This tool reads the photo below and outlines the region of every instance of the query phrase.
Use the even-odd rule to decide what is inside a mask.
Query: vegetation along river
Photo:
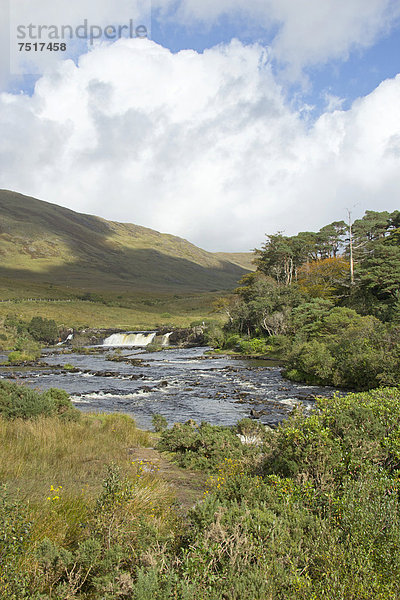
[[[314,406],[314,396],[333,394],[333,388],[300,385],[284,379],[279,366],[269,361],[238,359],[226,356],[211,357],[206,354],[207,348],[171,349],[150,353],[141,348],[116,349],[105,347],[96,349],[94,354],[86,354],[84,350],[63,354],[61,350],[48,350],[43,353],[41,368],[34,367],[1,369],[0,376],[15,379],[34,388],[44,390],[54,387],[65,389],[71,396],[75,406],[85,412],[120,412],[129,414],[135,417],[140,428],[150,428],[153,414],[160,414],[166,417],[169,423],[182,422],[192,419],[198,422],[206,421],[215,425],[233,425],[242,418],[252,416],[271,426],[275,426],[290,413],[296,404],[302,404],[307,412]]]

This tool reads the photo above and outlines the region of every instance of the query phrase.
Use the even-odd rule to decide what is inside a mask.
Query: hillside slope
[[[10,191],[0,190],[0,277],[17,280],[48,283],[85,289],[133,290],[200,291],[232,289],[247,270],[238,265],[207,252],[180,238],[135,225],[108,221],[98,217],[77,213],[71,210]]]
[[[246,270],[251,271],[256,271],[256,266],[253,261],[255,256],[253,252],[218,252],[213,255],[220,260],[224,261],[228,261]]]

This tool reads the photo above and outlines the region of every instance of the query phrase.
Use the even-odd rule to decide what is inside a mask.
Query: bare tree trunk
[[[349,230],[350,255],[350,276],[351,284],[353,287],[354,283],[354,266],[353,245],[353,240],[351,212],[347,209],[348,214]]]

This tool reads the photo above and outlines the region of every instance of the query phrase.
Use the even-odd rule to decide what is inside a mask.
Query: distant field
[[[129,303],[127,307],[105,305],[101,303],[75,300],[47,301],[26,301],[0,302],[0,333],[8,335],[1,325],[7,315],[14,315],[24,320],[29,320],[35,316],[40,316],[55,320],[58,326],[78,328],[88,327],[93,328],[108,328],[126,330],[154,329],[167,326],[176,327],[188,327],[192,323],[204,320],[214,320],[223,322],[224,316],[213,309],[213,302],[221,295],[217,294],[198,295],[177,297],[149,297],[127,298],[119,301]],[[2,347],[7,348],[10,344],[3,340]],[[108,298],[107,302],[113,301]]]

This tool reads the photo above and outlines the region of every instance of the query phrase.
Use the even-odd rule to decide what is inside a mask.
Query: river
[[[54,387],[65,389],[70,395],[76,407],[85,412],[120,412],[134,416],[139,427],[150,429],[152,416],[157,413],[166,417],[169,423],[182,422],[192,419],[199,423],[205,421],[215,425],[233,425],[243,418],[252,415],[259,418],[264,424],[275,426],[291,412],[296,404],[301,404],[307,412],[315,405],[312,396],[333,394],[333,388],[309,386],[294,383],[282,378],[280,365],[266,361],[239,359],[227,356],[212,357],[206,354],[207,347],[184,349],[173,348],[151,353],[139,348],[119,349],[119,355],[124,362],[113,362],[108,359],[114,355],[113,348],[98,348],[93,355],[78,350],[65,354],[60,350],[45,350],[42,357],[43,367],[0,368],[0,377],[12,377],[31,387],[44,390]],[[65,371],[63,367],[68,364],[76,368],[76,372]]]

